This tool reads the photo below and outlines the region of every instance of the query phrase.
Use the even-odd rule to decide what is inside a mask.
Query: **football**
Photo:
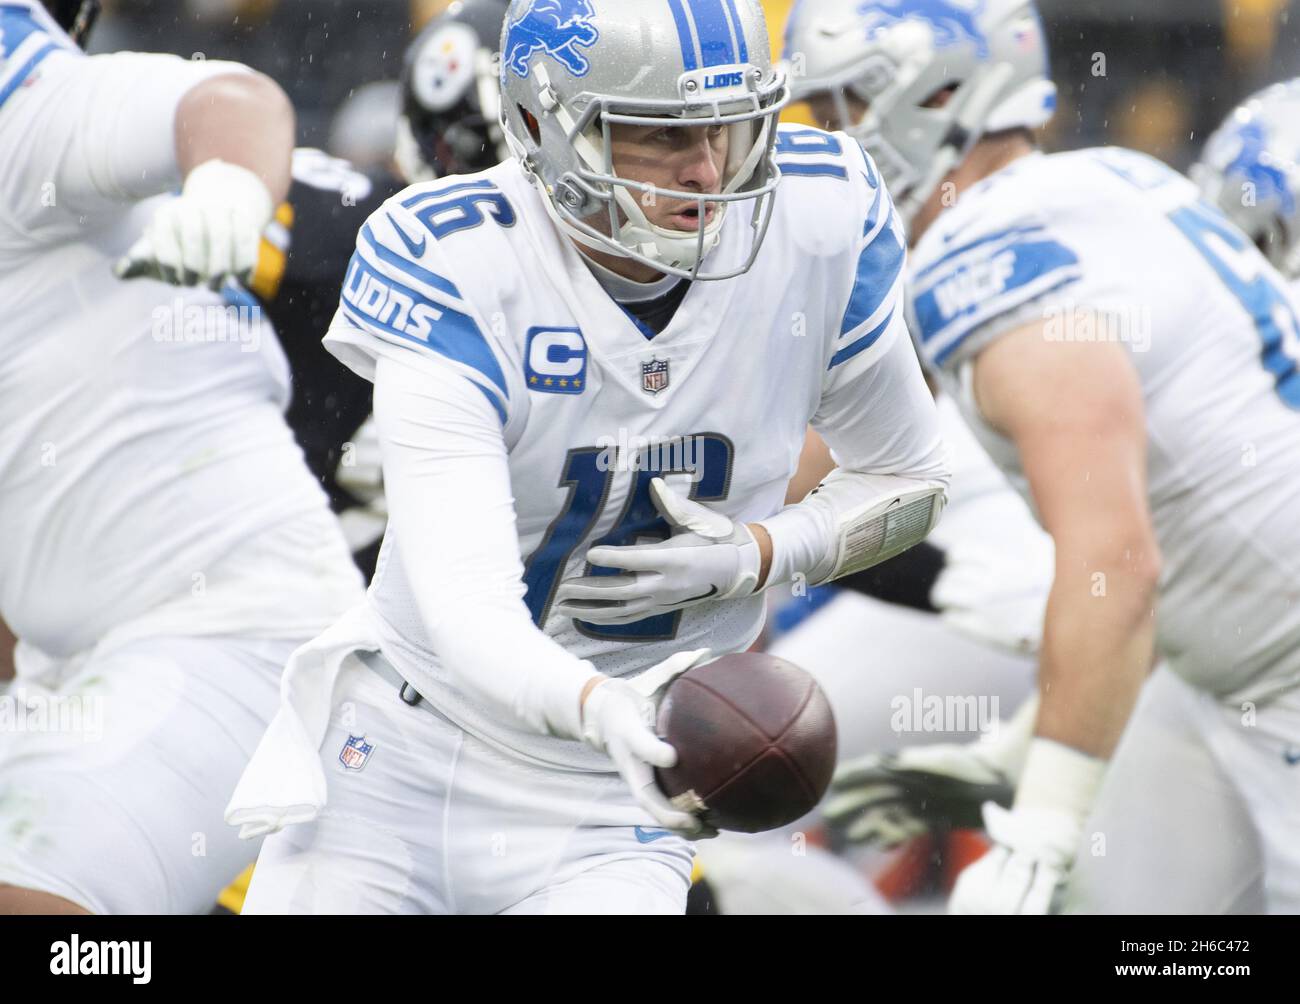
[[[799,818],[816,807],[831,780],[837,753],[836,727],[829,702],[813,677],[792,663],[763,653],[730,654],[688,671],[672,683],[659,706],[658,733],[678,751],[678,763],[672,768],[655,770],[659,787],[679,806],[699,813],[706,822],[718,829],[754,833],[781,827]]]

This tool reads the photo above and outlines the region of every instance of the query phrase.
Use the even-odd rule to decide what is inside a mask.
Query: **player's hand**
[[[1047,600],[1052,582],[1053,567],[1043,550],[1032,546],[1024,549],[996,547],[975,540],[957,542],[947,549],[945,567],[931,590],[931,601],[948,624],[958,631],[979,641],[1022,654],[1036,653],[1041,642]]]
[[[823,815],[828,824],[850,842],[873,844],[890,848],[935,829],[981,827],[981,806],[987,801],[1009,806],[1014,795],[1014,781],[993,753],[992,744],[983,741],[966,744],[944,744],[906,748],[897,754],[872,754],[843,764],[837,769]]]
[[[1074,858],[1082,827],[1076,816],[1068,812],[1044,808],[1007,810],[994,803],[984,805],[985,830],[996,843],[984,856],[969,866],[960,874],[949,902],[949,914],[1047,914],[1060,905],[1057,901]]]
[[[229,277],[248,284],[257,261],[262,235],[274,212],[271,194],[258,176],[242,167],[215,159],[196,166],[187,177],[180,195],[160,206],[142,236],[113,268],[119,278],[151,277],[178,286],[202,285],[217,290]]]
[[[655,724],[658,700],[671,681],[711,655],[708,649],[679,653],[630,680],[610,678],[598,683],[588,694],[582,708],[583,740],[594,748],[609,755],[639,805],[663,827],[694,840],[714,836],[716,832],[692,813],[675,808],[655,783],[653,768],[674,766],[677,761],[676,750],[656,735]]]
[[[748,527],[687,498],[656,477],[651,483],[650,495],[658,511],[677,532],[668,541],[625,547],[599,546],[587,551],[586,560],[593,567],[621,569],[621,574],[600,575],[588,574],[563,580],[557,593],[555,613],[596,624],[622,624],[677,610],[699,603],[751,595],[755,590],[762,565],[759,546]]]

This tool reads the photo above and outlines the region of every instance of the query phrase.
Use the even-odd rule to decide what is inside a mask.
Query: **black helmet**
[[[427,25],[406,50],[401,81],[402,104],[396,148],[396,162],[408,182],[484,170],[510,157],[498,122],[499,102],[496,53],[509,0],[459,0]]]
[[[44,5],[55,20],[68,34],[76,44],[84,46],[88,35],[101,9],[100,0],[44,0]]]

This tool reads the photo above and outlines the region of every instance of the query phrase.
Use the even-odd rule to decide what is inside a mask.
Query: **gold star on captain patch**
[[[561,378],[559,381],[559,387],[567,387],[568,383],[567,379]]]
[[[547,377],[544,382],[545,386],[552,386],[554,382],[554,379]]]
[[[538,384],[538,377],[534,375],[529,378],[529,384]]]
[[[573,384],[574,387],[581,387],[582,383],[581,379],[574,379]]]

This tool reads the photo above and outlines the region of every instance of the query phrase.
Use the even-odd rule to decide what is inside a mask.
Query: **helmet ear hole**
[[[540,146],[541,142],[541,134],[539,122],[533,114],[521,105],[517,105],[518,110],[525,124],[531,138],[534,144]]]
[[[936,90],[923,102],[922,107],[930,109],[938,109],[946,106],[960,85],[956,82],[948,82]]]

